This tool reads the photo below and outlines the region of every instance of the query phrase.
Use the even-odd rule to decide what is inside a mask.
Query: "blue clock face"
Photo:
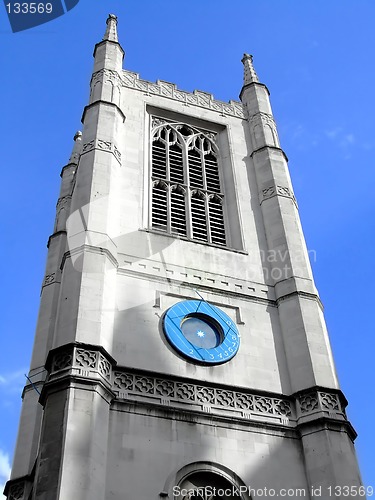
[[[236,327],[231,319],[220,309],[202,300],[190,300],[180,302],[171,307],[166,313],[164,317],[163,327],[165,335],[172,346],[183,355],[186,357],[204,364],[216,364],[223,363],[229,360],[237,353],[239,346],[239,334]]]

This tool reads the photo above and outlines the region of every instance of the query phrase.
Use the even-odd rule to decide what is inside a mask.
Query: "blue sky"
[[[348,415],[359,435],[356,443],[364,484],[375,486],[373,459],[375,436],[372,420],[375,412],[374,383],[374,293],[373,289],[374,201],[375,105],[373,52],[375,44],[375,2],[371,0],[263,0],[192,0],[188,2],[101,0],[80,0],[79,5],[62,17],[36,28],[12,34],[4,8],[0,4],[0,63],[3,101],[0,121],[2,185],[0,200],[2,217],[1,317],[2,347],[0,353],[0,482],[4,482],[15,443],[20,407],[20,396],[31,353],[46,255],[46,242],[52,230],[60,180],[59,173],[69,158],[74,132],[81,128],[80,117],[87,102],[94,44],[102,38],[108,12],[118,15],[120,41],[126,53],[124,68],[141,73],[142,79],[171,81],[186,91],[205,90],[221,100],[237,99],[242,85],[242,54],[252,52],[259,79],[268,86],[282,146],[289,158],[289,165],[308,246],[317,256],[313,266],[316,282],[321,295],[342,390],[349,400]]]

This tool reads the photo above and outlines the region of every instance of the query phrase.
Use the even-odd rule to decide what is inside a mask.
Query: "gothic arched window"
[[[223,195],[220,184],[217,147],[207,133],[198,130],[183,124],[164,123],[156,126],[153,131],[152,138],[152,165],[151,172],[152,180],[151,227],[169,234],[183,236],[197,241],[226,246],[223,203]],[[157,118],[156,123],[161,123]]]

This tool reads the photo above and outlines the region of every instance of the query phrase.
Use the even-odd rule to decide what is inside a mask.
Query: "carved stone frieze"
[[[126,402],[167,407],[176,411],[200,413],[208,413],[212,416],[247,420],[294,427],[300,423],[324,416],[342,421],[346,420],[343,398],[339,393],[317,388],[289,397],[281,395],[270,395],[242,390],[222,385],[196,382],[189,379],[166,377],[146,372],[115,368],[115,360],[99,347],[71,344],[51,352],[46,367],[49,373],[46,384],[58,381],[70,376],[95,380],[101,380],[118,403]]]
[[[288,424],[289,420],[294,418],[294,412],[292,404],[288,399],[269,397],[223,388],[214,387],[182,381],[176,381],[140,374],[121,371],[115,371],[113,379],[113,390],[120,400],[124,399],[164,405],[177,408],[184,408],[213,414],[231,416],[235,418],[241,418],[270,421],[277,423]]]
[[[270,185],[270,186],[262,189],[260,193],[260,203],[261,205],[264,200],[271,198],[275,196],[280,196],[288,198],[290,198],[295,204],[297,207],[297,202],[295,197],[294,194],[290,188],[286,186],[276,185]]]
[[[87,153],[95,149],[107,152],[112,153],[121,166],[121,154],[115,144],[110,141],[101,140],[97,138],[90,141],[84,144],[82,148],[82,155]]]
[[[192,93],[177,89],[176,85],[172,83],[161,81],[154,83],[139,79],[139,74],[129,71],[123,70],[121,81],[123,87],[131,88],[137,90],[142,91],[148,95],[156,95],[169,98],[181,102],[187,106],[192,105],[209,109],[219,113],[224,116],[228,115],[240,118],[245,118],[242,103],[232,100],[227,103],[222,101],[215,100],[211,94],[196,90]]]

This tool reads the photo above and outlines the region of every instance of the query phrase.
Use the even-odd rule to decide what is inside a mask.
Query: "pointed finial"
[[[253,66],[253,56],[249,54],[245,53],[241,61],[243,63],[244,67],[244,85],[251,84],[249,83],[258,82],[259,84],[259,80],[257,75]]]
[[[107,41],[118,42],[117,29],[117,16],[113,14],[109,14],[109,15],[106,22],[107,26],[105,34],[103,38],[103,40]]]
[[[78,130],[74,136],[74,144],[73,148],[72,153],[69,160],[69,164],[72,163],[78,164],[78,161],[81,153],[82,143],[82,132]]]

